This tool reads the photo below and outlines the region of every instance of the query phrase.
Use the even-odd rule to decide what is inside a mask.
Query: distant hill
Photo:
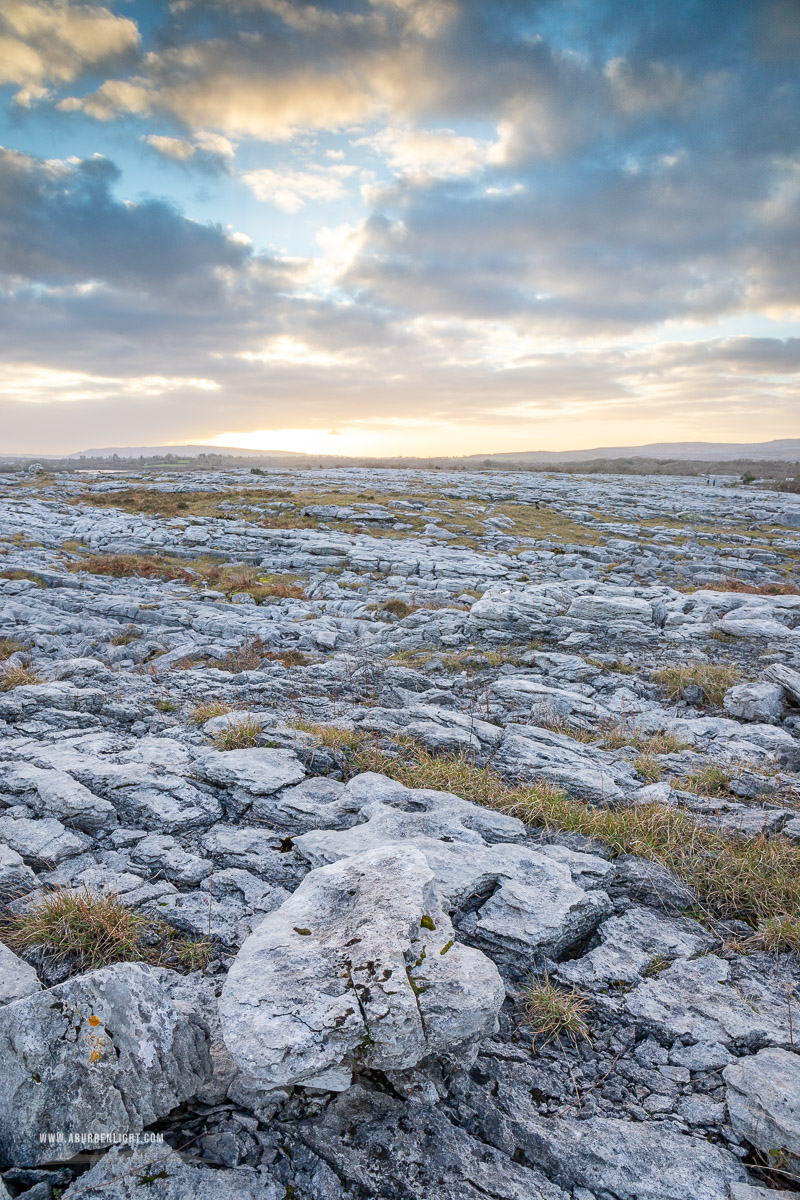
[[[166,446],[93,448],[76,452],[63,456],[68,459],[87,458],[109,458],[115,455],[120,458],[161,457],[168,455],[179,457],[196,457],[202,454],[215,454],[226,457],[303,457],[292,452],[284,451],[265,451],[231,447],[224,447],[204,445],[168,445]]]
[[[657,443],[623,447],[602,447],[589,449],[557,451],[525,451],[470,455],[469,461],[480,461],[485,459],[532,463],[548,463],[580,461],[591,459],[643,458],[712,461],[745,460],[790,462],[800,460],[800,439],[780,439],[758,443],[726,443],[692,442]]]
[[[800,461],[800,438],[786,438],[757,443],[667,442],[642,445],[554,451],[525,450],[456,456],[433,453],[426,456],[380,456],[312,455],[296,452],[187,444],[140,447],[118,447],[92,448],[64,455],[30,454],[2,455],[5,462],[22,462],[34,459],[73,462],[85,459],[95,463],[117,458],[123,460],[140,459],[163,460],[168,457],[186,462],[204,455],[228,460],[245,459],[278,466],[284,459],[298,464],[355,465],[422,468],[436,466],[453,469],[516,466],[530,469],[585,464],[587,469],[608,471],[617,462],[616,470],[634,469],[639,472],[670,473],[668,463],[707,464],[707,470],[719,469],[721,464],[734,462],[752,467],[759,463],[792,464]],[[690,475],[703,468],[695,466]]]

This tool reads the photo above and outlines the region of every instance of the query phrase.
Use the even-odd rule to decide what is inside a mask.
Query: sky
[[[60,453],[101,446],[198,443],[340,455],[447,455],[701,440],[746,442],[800,436],[800,0],[145,0],[98,4],[56,0],[0,0],[0,452]]]

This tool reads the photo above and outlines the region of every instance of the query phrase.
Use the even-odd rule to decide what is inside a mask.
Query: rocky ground
[[[800,497],[687,479],[343,470],[0,476],[0,1164],[0,1198],[348,1200],[755,1200],[800,1192],[800,587]]]

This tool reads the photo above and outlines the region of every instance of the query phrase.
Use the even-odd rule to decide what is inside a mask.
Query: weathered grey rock
[[[54,818],[32,819],[7,813],[0,818],[0,839],[21,856],[24,862],[35,868],[46,868],[83,852],[86,842],[66,829],[63,824]]]
[[[690,907],[699,901],[697,894],[660,863],[650,862],[635,855],[620,855],[614,862],[614,885],[629,896],[651,907],[670,913],[674,913]]]
[[[142,1200],[143,1193],[151,1200],[268,1200],[285,1200],[286,1188],[253,1168],[217,1169],[185,1160],[165,1142],[130,1149],[114,1146],[87,1172],[79,1177],[63,1194],[63,1200]]]
[[[574,599],[566,615],[576,619],[605,625],[609,623],[642,623],[649,624],[653,622],[653,606],[645,600],[634,597],[594,595],[587,595]]]
[[[734,1129],[765,1154],[785,1153],[794,1169],[800,1166],[800,1055],[781,1049],[765,1048],[752,1057],[740,1059],[725,1068],[726,1096],[730,1122]]]
[[[612,917],[599,927],[601,945],[582,957],[560,964],[557,970],[558,978],[582,987],[607,987],[610,983],[634,983],[652,964],[665,965],[669,960],[688,957],[706,951],[715,944],[715,940],[695,921],[665,917],[641,906],[633,906],[620,917]]]
[[[4,1005],[31,994],[41,989],[41,984],[35,970],[28,964],[19,958],[4,944],[0,942],[0,1005]]]
[[[714,631],[731,636],[749,640],[754,639],[768,639],[772,641],[779,641],[793,637],[793,631],[780,622],[765,615],[741,615],[735,614],[723,618],[714,625]]]
[[[213,827],[203,836],[202,846],[217,868],[242,869],[251,872],[268,883],[280,886],[295,886],[305,872],[304,865],[294,850],[293,843],[283,835],[261,828],[221,824]]]
[[[321,776],[309,776],[295,786],[283,789],[279,796],[255,797],[251,810],[251,816],[256,820],[268,822],[271,827],[298,834],[321,825],[334,828],[344,827],[358,820],[357,814],[361,806],[347,803],[341,806],[337,804],[345,790],[345,785],[339,781]]]
[[[691,1071],[706,1071],[720,1069],[733,1061],[732,1055],[724,1046],[717,1042],[698,1042],[691,1045],[674,1044],[670,1051],[669,1059],[672,1064],[686,1067]]]
[[[608,897],[598,886],[611,874],[612,866],[600,858],[556,846],[532,847],[511,843],[487,844],[481,834],[516,833],[519,822],[442,793],[411,790],[369,774],[355,778],[337,803],[342,806],[358,797],[366,798],[359,814],[367,820],[344,829],[311,831],[294,839],[297,850],[314,868],[358,855],[388,843],[401,842],[420,851],[435,874],[437,891],[465,939],[485,950],[510,973],[517,976],[531,969],[536,954],[558,958],[586,938],[612,909]]]
[[[676,1109],[679,1116],[690,1126],[722,1126],[725,1122],[726,1111],[724,1103],[713,1101],[709,1097],[700,1095],[686,1095],[679,1100]]]
[[[93,971],[5,1006],[0,1013],[0,1154],[18,1166],[67,1160],[98,1134],[137,1133],[197,1092],[210,1072],[206,1027],[189,1011],[178,1011],[152,971],[141,964],[125,963]],[[61,1131],[64,1141],[49,1141]]]
[[[305,775],[305,769],[291,750],[281,749],[249,748],[229,751],[209,751],[194,762],[194,770],[200,777],[214,784],[234,789],[236,793],[251,802],[254,797],[269,795],[287,786],[298,783]]]
[[[762,682],[736,685],[728,690],[724,696],[723,707],[728,714],[741,720],[755,722],[774,723],[780,720],[784,710],[785,696],[783,688],[777,683]]]
[[[32,855],[39,879],[0,838],[0,900],[49,886],[111,888],[129,905],[221,943],[205,975],[153,971],[175,1009],[208,1022],[213,1069],[172,1127],[203,1158],[225,1169],[184,1178],[178,1190],[249,1193],[251,1179],[229,1167],[259,1159],[273,1163],[283,1191],[316,1200],[379,1196],[388,1200],[563,1200],[612,1200],[672,1190],[689,1197],[718,1187],[720,1145],[745,1151],[723,1110],[720,1070],[767,1044],[792,1048],[786,1033],[786,964],[725,950],[724,979],[703,974],[709,936],[679,914],[697,898],[658,864],[611,854],[577,835],[529,829],[508,815],[373,774],[338,783],[353,765],[351,752],[295,725],[298,719],[374,733],[386,745],[408,733],[435,752],[463,751],[517,785],[546,778],[580,802],[675,806],[740,838],[766,832],[800,840],[800,819],[781,806],[800,762],[800,717],[779,713],[769,699],[800,705],[800,597],[695,588],[734,575],[755,585],[782,582],[800,545],[788,526],[797,497],[670,478],[494,473],[375,471],[347,468],[279,473],[276,486],[302,493],[301,507],[324,522],[377,522],[384,537],[333,529],[264,527],[265,481],[244,471],[157,472],[135,481],[62,475],[34,490],[0,470],[3,567],[38,578],[0,579],[0,638],[15,638],[45,683],[0,695],[0,806],[13,823],[59,821],[80,844],[59,862]],[[299,1095],[258,1082],[237,1066],[223,1043],[216,1006],[229,954],[283,903],[312,870],[385,848],[387,841],[422,858],[459,941],[491,955],[513,993],[533,967],[592,994],[592,1045],[534,1048],[515,1011],[468,1071],[444,1069],[429,1056],[414,1067],[384,1070],[390,1097],[368,1072],[333,1104],[319,1089],[346,1087],[352,1065],[333,1064]],[[304,578],[305,599],[253,598],[160,579],[112,578],[65,570],[64,540],[78,537],[96,553],[202,553]],[[121,486],[239,493],[218,518],[165,519],[82,502],[86,489],[110,503]],[[673,702],[650,675],[659,666],[735,659],[749,683],[730,691],[724,715],[695,715],[699,688]],[[531,1132],[557,1133],[587,1127],[584,1147],[561,1157],[598,1161],[596,1175],[547,1183]],[[528,538],[506,502],[544,506],[591,531],[592,546]],[[663,782],[647,788],[633,765],[639,747],[615,745],[615,730],[670,734],[691,748],[662,757]],[[285,776],[273,749],[215,755],[207,737],[247,715],[262,727],[261,743],[297,753]],[[708,763],[734,770],[730,796],[708,798],[672,785]],[[632,1117],[608,1142],[608,1167],[592,1147],[597,1116]],[[193,724],[200,701],[223,701],[233,711],[199,729]],[[53,1181],[15,1176],[10,1190],[43,1200]],[[724,1200],[754,1200],[764,1190],[743,1177],[733,1180]],[[383,605],[393,597],[414,606],[403,620],[384,619]],[[340,488],[346,503],[314,505],[306,492]],[[478,549],[457,546],[463,507]],[[386,502],[350,503],[351,494],[380,486]],[[265,499],[271,527],[293,501]],[[175,1190],[159,1173],[132,1191]],[[261,657],[263,651],[304,651],[308,662]],[[730,527],[731,551],[714,547],[715,525]],[[715,628],[738,637],[733,651],[708,637]],[[593,729],[593,743],[566,735],[579,727]],[[656,1134],[665,1143],[662,1158],[649,1155]],[[143,636],[113,647],[134,626]]]
[[[161,873],[173,883],[187,885],[198,884],[207,878],[213,866],[209,860],[189,853],[182,848],[175,838],[167,835],[151,834],[135,843],[130,853],[133,862],[148,867],[155,872]]]
[[[767,678],[779,686],[795,705],[800,705],[800,672],[783,663],[772,663],[766,670]]]
[[[571,1120],[555,1118],[533,1122],[523,1133],[522,1147],[526,1161],[536,1162],[549,1176],[565,1187],[583,1186],[596,1193],[613,1195],[618,1200],[729,1200],[731,1183],[746,1180],[746,1173],[737,1159],[728,1151],[701,1138],[691,1138],[672,1131],[664,1124],[636,1123],[612,1119]]]
[[[113,803],[122,821],[129,825],[160,830],[166,833],[181,833],[191,829],[204,829],[210,826],[222,816],[221,805],[217,799],[181,780],[170,787],[163,777],[152,777],[152,786],[122,787],[113,792]]]
[[[657,978],[645,980],[624,996],[623,1005],[627,1011],[655,1031],[675,1037],[691,1036],[696,1042],[719,1042],[724,1045],[734,1043],[752,1050],[767,1046],[790,1046],[792,1041],[785,998],[778,995],[754,974],[743,984],[732,981],[730,963],[713,955],[707,955],[691,961],[678,961]]]
[[[797,1192],[781,1189],[777,1190],[752,1184],[748,1183],[732,1183],[731,1188],[731,1200],[796,1200]]]
[[[494,1030],[504,990],[496,967],[479,952],[454,942],[452,927],[436,894],[433,871],[414,848],[387,846],[312,872],[284,905],[266,918],[242,948],[227,977],[220,1002],[223,1035],[231,1053],[242,1069],[267,1087],[318,1080],[337,1091],[348,1084],[350,1070],[366,1067],[403,1071],[430,1057],[457,1061],[474,1053],[476,1042]]]
[[[110,802],[95,795],[80,783],[64,772],[23,764],[6,764],[1,783],[11,792],[21,797],[22,801],[40,817],[56,817],[67,825],[92,833],[116,825],[118,820],[116,811]]]
[[[616,802],[622,799],[626,792],[640,787],[640,782],[631,764],[610,759],[567,736],[533,726],[509,725],[492,760],[494,769],[516,781],[536,781],[542,779],[555,784],[577,798],[585,798],[600,804]]]
[[[21,855],[0,839],[0,903],[7,903],[33,890],[37,885],[36,875],[25,863]]]
[[[413,704],[404,709],[372,708],[358,721],[359,728],[369,731],[394,734],[401,733],[414,738],[434,752],[475,751],[490,750],[498,744],[502,736],[502,728],[469,715],[427,704]]]
[[[361,1195],[402,1197],[406,1200],[483,1200],[489,1197],[505,1200],[568,1200],[569,1194],[545,1176],[534,1162],[518,1162],[447,1119],[441,1109],[427,1104],[403,1103],[383,1092],[375,1092],[356,1085],[329,1105],[321,1121],[305,1123],[301,1133],[302,1141],[335,1166],[338,1175],[346,1181],[349,1195],[356,1188]]]

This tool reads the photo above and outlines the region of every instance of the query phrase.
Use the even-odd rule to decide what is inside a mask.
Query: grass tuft
[[[523,986],[521,993],[526,1022],[532,1028],[534,1048],[538,1038],[544,1038],[544,1046],[565,1035],[575,1048],[581,1039],[591,1043],[586,1017],[592,1008],[590,1001],[574,989],[568,990],[553,985],[546,972],[541,979],[533,979]]]
[[[208,721],[217,716],[224,715],[233,710],[230,705],[223,700],[199,702],[193,709],[189,719],[191,724],[195,726],[202,726]]]
[[[632,762],[638,774],[644,778],[648,784],[657,782],[663,777],[664,771],[663,766],[652,753],[644,752],[636,757]]]
[[[722,798],[731,795],[729,786],[732,776],[732,772],[717,764],[708,764],[686,776],[681,786],[699,795]]]
[[[123,961],[145,961],[154,965],[164,965],[177,961],[187,970],[201,969],[208,962],[213,946],[210,941],[175,937],[172,929],[166,924],[126,906],[115,893],[57,887],[39,896],[29,912],[6,914],[0,924],[0,936],[11,949],[20,953],[38,946],[58,962],[72,957],[81,971]]]
[[[252,747],[256,745],[256,741],[261,731],[261,724],[253,719],[246,718],[229,726],[215,735],[213,740],[217,749],[221,751],[227,751]]]
[[[136,625],[128,625],[121,632],[110,639],[109,644],[113,646],[124,646],[136,640],[140,639],[143,635],[141,630]]]
[[[257,669],[267,654],[266,646],[260,637],[257,636],[226,654],[219,660],[210,664],[220,669],[234,674]]]
[[[310,721],[302,720],[295,722],[295,727],[300,730],[311,734],[319,738],[323,746],[338,750],[360,751],[372,735],[362,730],[344,728],[333,725],[318,724]],[[372,770],[372,767],[366,766],[360,770]]]
[[[747,584],[740,580],[733,578],[728,578],[721,583],[714,585],[714,590],[759,595],[800,595],[800,586],[793,582],[779,583],[768,583],[760,585]]]
[[[57,961],[77,954],[85,967],[92,968],[120,961],[139,961],[145,956],[145,948],[139,943],[149,924],[147,918],[122,904],[116,895],[99,893],[84,889],[77,891],[67,888],[57,888],[41,897],[29,912],[14,915],[3,921],[3,938],[16,952],[42,945]]]
[[[27,647],[13,639],[8,639],[4,638],[0,640],[0,662],[4,662],[14,654],[24,650]]]
[[[28,667],[20,666],[16,667],[7,667],[0,675],[0,692],[7,692],[21,686],[38,684],[42,682],[41,677]]]
[[[164,581],[181,580],[189,583],[196,577],[182,562],[164,555],[135,554],[104,554],[88,556],[66,566],[72,573],[85,571],[93,574],[121,578],[136,576],[148,579],[158,579]]]
[[[699,687],[704,707],[720,707],[726,692],[740,680],[741,673],[735,664],[719,664],[699,663],[689,665],[665,667],[652,673],[651,679],[665,688],[669,699],[674,700],[682,698],[689,687]]]
[[[414,606],[399,598],[391,598],[380,605],[379,613],[401,620],[411,614],[414,610]]]

